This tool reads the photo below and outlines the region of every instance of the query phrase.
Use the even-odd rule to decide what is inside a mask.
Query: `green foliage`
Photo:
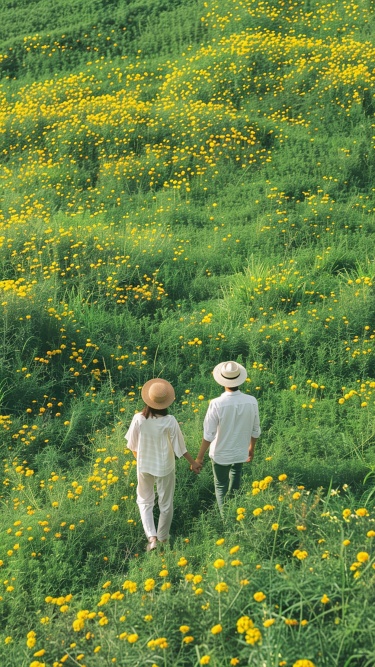
[[[9,3],[2,9],[0,63],[0,267],[0,319],[1,541],[0,558],[4,590],[0,592],[1,662],[16,667],[123,665],[266,665],[270,667],[371,667],[374,663],[373,477],[375,464],[374,137],[373,13],[366,0],[344,4],[212,1],[40,2]],[[177,484],[171,544],[147,556],[137,505],[135,464],[122,439],[135,410],[141,408],[140,388],[152,376],[166,377],[176,388],[174,407],[191,454],[198,450],[207,402],[221,391],[211,378],[214,365],[229,358],[245,364],[249,377],[242,389],[259,399],[262,435],[239,497],[228,500],[224,523],[216,507],[210,465],[194,478],[184,459],[177,462]],[[263,602],[252,596],[263,591]]]

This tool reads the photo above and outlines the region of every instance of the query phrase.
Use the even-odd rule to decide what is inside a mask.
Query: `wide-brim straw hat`
[[[175,393],[171,384],[166,380],[159,378],[154,378],[145,383],[142,389],[141,393],[143,401],[150,407],[156,409],[164,409],[171,405],[175,399]]]
[[[213,373],[214,378],[217,383],[225,387],[235,387],[240,385],[246,380],[247,376],[247,372],[244,366],[236,362],[232,361],[227,361],[219,364],[214,368]]]

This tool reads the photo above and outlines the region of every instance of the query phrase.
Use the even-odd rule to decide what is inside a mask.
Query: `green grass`
[[[249,665],[273,667],[369,667],[373,664],[373,477],[375,468],[374,143],[373,11],[365,0],[353,5],[268,2],[168,2],[9,3],[2,10],[0,62],[0,329],[0,427],[2,434],[1,504],[2,570],[0,656],[9,667],[60,667],[64,665]],[[249,377],[244,389],[259,400],[262,434],[239,496],[228,503],[224,524],[216,509],[210,465],[195,479],[184,461],[177,462],[177,486],[171,544],[162,552],[147,555],[135,499],[136,474],[122,436],[135,411],[141,407],[140,387],[156,374],[172,381],[176,391],[175,413],[192,454],[198,451],[207,402],[220,392],[211,375],[214,365],[229,358],[245,364]],[[252,634],[236,630],[241,616],[250,618],[263,635]],[[238,544],[240,565],[231,567],[229,549]],[[273,476],[259,496],[251,482]],[[170,588],[161,589],[160,570],[167,569]],[[145,579],[157,581],[153,590],[144,591]],[[124,588],[124,580],[137,584],[137,593]],[[97,606],[106,590],[115,597]],[[226,561],[225,570],[212,565],[220,557]],[[215,590],[219,581],[227,583],[229,592]],[[252,597],[261,590],[267,596],[262,603]],[[293,554],[298,549],[309,553],[304,560]],[[213,635],[210,629],[220,623],[223,630]]]

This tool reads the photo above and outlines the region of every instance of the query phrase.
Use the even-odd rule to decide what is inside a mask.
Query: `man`
[[[232,495],[240,486],[243,463],[252,461],[254,454],[256,441],[261,433],[257,400],[253,396],[242,393],[238,387],[247,379],[247,371],[243,366],[233,361],[219,363],[213,370],[214,378],[218,384],[224,387],[225,391],[221,395],[210,402],[204,421],[203,428],[204,432],[201,446],[196,461],[202,465],[205,453],[209,447],[209,455],[212,461],[216,497],[220,513],[223,517],[223,506],[225,495]]]

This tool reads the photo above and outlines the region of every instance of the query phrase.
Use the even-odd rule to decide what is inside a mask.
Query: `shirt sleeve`
[[[177,420],[173,417],[169,433],[173,450],[177,458],[181,458],[187,451],[185,443],[184,438]]]
[[[133,418],[130,425],[128,430],[124,437],[128,442],[128,448],[132,451],[138,452],[138,444],[140,431],[139,424],[139,417],[137,413]]]
[[[256,401],[254,406],[254,410],[255,414],[254,419],[253,428],[251,436],[255,438],[257,438],[261,435],[260,420],[259,415],[258,402]]]
[[[204,436],[203,436],[206,441],[211,442],[214,440],[217,430],[219,423],[219,419],[217,410],[214,403],[212,401],[209,406],[205,417],[203,426]]]

